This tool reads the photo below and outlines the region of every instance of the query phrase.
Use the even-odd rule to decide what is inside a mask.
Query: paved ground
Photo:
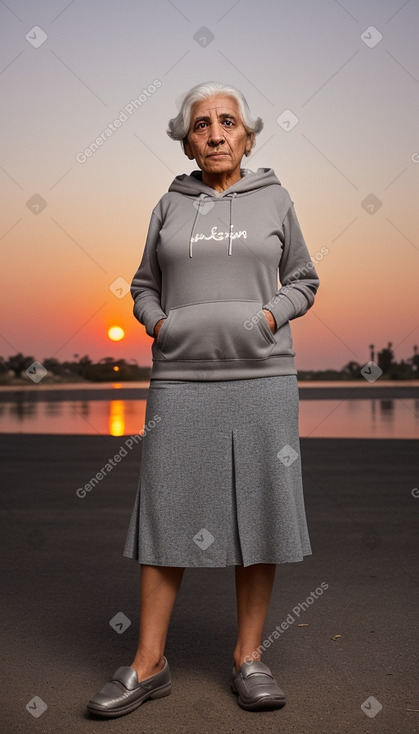
[[[124,438],[14,435],[0,437],[3,477],[2,541],[3,603],[1,650],[5,682],[2,687],[1,732],[73,734],[165,732],[199,733],[284,732],[291,734],[379,733],[392,734],[419,732],[418,670],[416,661],[418,536],[416,518],[419,501],[411,492],[418,484],[418,441],[315,439],[302,440],[306,504],[314,556],[298,564],[278,566],[273,597],[266,625],[266,635],[288,619],[289,626],[263,655],[287,695],[287,705],[281,711],[250,713],[240,710],[229,687],[235,632],[234,569],[186,569],[171,624],[166,652],[171,666],[173,685],[171,696],[146,703],[127,717],[106,721],[90,719],[84,705],[119,666],[130,663],[136,644],[140,570],[136,562],[121,556],[136,489],[140,458],[138,446],[85,498],[77,498],[76,489],[86,483],[122,445]],[[120,635],[108,623],[120,611],[133,623]],[[48,708],[36,719],[25,707],[36,695]],[[329,587],[315,600],[311,594],[324,582]],[[34,713],[41,710],[42,703],[37,701]]]

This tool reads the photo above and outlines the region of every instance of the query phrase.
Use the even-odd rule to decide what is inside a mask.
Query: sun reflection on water
[[[109,435],[116,436],[123,436],[125,432],[125,404],[123,400],[112,400],[109,404]]]

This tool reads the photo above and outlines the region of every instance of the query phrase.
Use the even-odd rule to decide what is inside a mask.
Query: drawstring
[[[194,232],[198,217],[200,212],[201,204],[204,204],[204,199],[208,196],[202,192],[197,200],[196,212],[193,223],[190,237],[189,246],[189,257],[192,258],[192,249]],[[228,197],[230,201],[229,226],[229,237],[228,252],[228,256],[232,255],[233,226],[232,221],[232,206],[234,198],[237,196],[237,192],[235,192],[226,195],[226,199]]]
[[[232,221],[232,204],[234,199],[237,195],[237,192],[235,192],[230,195],[227,196],[231,197],[230,199],[230,218],[229,237],[228,255],[229,257],[232,253],[232,226],[233,228]]]
[[[192,244],[195,225],[198,217],[201,204],[201,203],[206,196],[204,193],[201,193],[198,200],[198,204],[196,208],[196,213],[194,219],[191,233],[190,237],[189,248],[189,257],[192,258]]]

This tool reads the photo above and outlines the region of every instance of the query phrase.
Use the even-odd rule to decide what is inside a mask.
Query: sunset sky
[[[381,348],[391,341],[398,359],[409,357],[419,340],[419,250],[418,221],[419,159],[419,55],[418,51],[419,3],[413,0],[302,0],[286,1],[215,0],[202,4],[192,0],[114,1],[108,0],[8,0],[0,2],[0,67],[1,125],[0,188],[2,201],[0,227],[2,288],[1,297],[0,354],[6,357],[20,351],[39,360],[54,356],[61,360],[87,354],[93,359],[109,356],[150,364],[151,340],[133,316],[131,295],[119,298],[120,277],[129,283],[140,262],[152,209],[178,173],[189,173],[197,167],[166,134],[167,121],[177,113],[177,100],[191,86],[210,79],[232,83],[243,91],[254,114],[262,117],[265,125],[251,157],[242,161],[247,168],[272,167],[292,198],[312,257],[325,246],[329,252],[317,266],[321,283],[314,309],[292,323],[297,368],[340,368],[349,361],[368,362],[370,342]],[[89,158],[83,153],[132,101],[152,84],[157,87]],[[106,335],[111,324],[123,327],[127,338],[112,344]],[[287,131],[280,123],[291,109],[297,124]]]

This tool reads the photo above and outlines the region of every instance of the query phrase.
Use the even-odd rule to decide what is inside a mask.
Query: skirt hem
[[[199,568],[224,568],[234,566],[239,566],[246,567],[251,565],[262,564],[283,565],[281,564],[302,562],[307,557],[312,555],[312,552],[305,552],[300,558],[283,560],[251,560],[245,563],[230,563],[218,564],[186,563],[177,563],[161,561],[147,560],[141,560],[134,556],[123,553],[123,557],[133,560],[142,565],[149,565],[161,567]]]

